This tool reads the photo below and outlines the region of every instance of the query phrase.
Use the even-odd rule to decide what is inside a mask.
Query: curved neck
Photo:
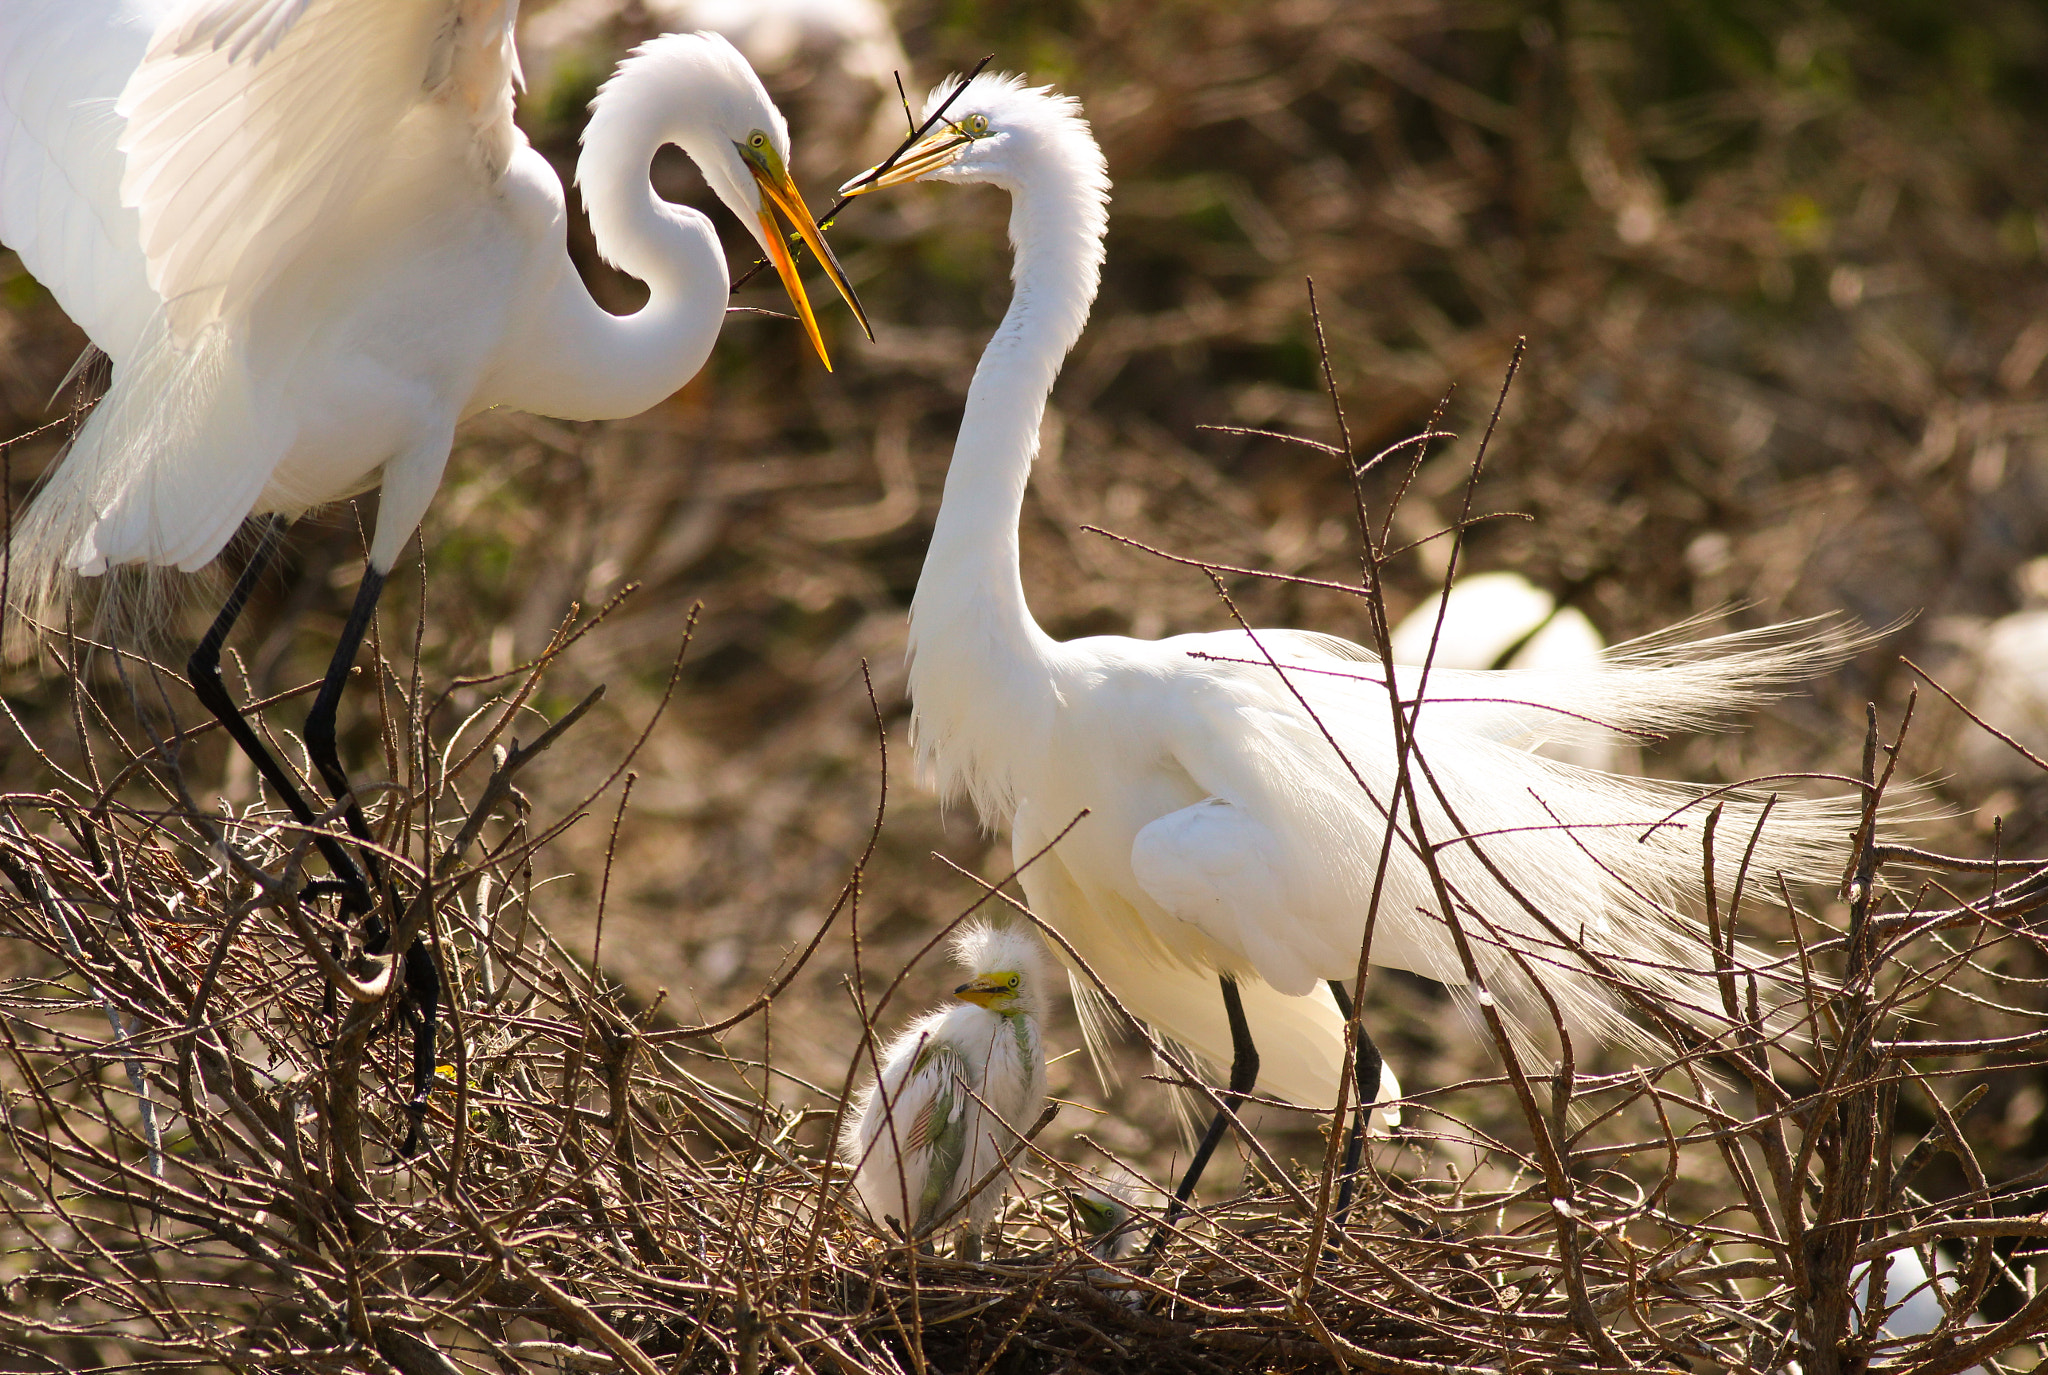
[[[729,284],[725,254],[710,219],[696,210],[667,203],[655,195],[649,174],[653,157],[663,144],[680,141],[673,122],[652,111],[599,111],[590,124],[576,176],[601,258],[648,285],[647,303],[632,315],[614,316],[596,304],[565,253],[537,326],[525,332],[536,365],[518,369],[505,401],[526,410],[565,419],[610,419],[635,415],[659,403],[690,380],[704,364],[723,324]]]
[[[1049,392],[1088,315],[1098,286],[1103,218],[1101,199],[1072,193],[1080,179],[1071,169],[1046,164],[1011,185],[1014,298],[986,349],[971,384],[930,547],[912,605],[910,685],[921,753],[938,769],[944,789],[967,788],[987,812],[1010,790],[997,759],[996,740],[1018,726],[1049,686],[1044,665],[1052,644],[1030,615],[1021,580],[1017,526]]]

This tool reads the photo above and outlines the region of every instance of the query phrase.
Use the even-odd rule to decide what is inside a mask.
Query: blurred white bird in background
[[[1567,670],[1598,666],[1607,645],[1589,619],[1575,607],[1559,605],[1552,596],[1513,571],[1498,571],[1459,578],[1448,594],[1429,597],[1391,630],[1390,643],[1394,663],[1471,670]],[[1632,751],[1611,737],[1565,738],[1540,735],[1522,743],[1551,758],[1582,767],[1613,772],[1633,772]]]
[[[1935,1249],[1936,1276],[1930,1279],[1920,1248],[1908,1247],[1890,1253],[1885,1286],[1885,1306],[1895,1310],[1881,1323],[1884,1335],[1894,1338],[1924,1337],[1937,1331],[1947,1316],[1943,1292],[1953,1296],[1958,1286],[1949,1277],[1953,1267],[1946,1256]],[[1850,1285],[1852,1304],[1852,1323],[1860,1321],[1869,1288],[1870,1262],[1862,1262],[1853,1270]],[[1980,1312],[1963,1319],[1966,1325],[1983,1327],[1988,1322]],[[1984,1375],[1984,1366],[1971,1366],[1960,1375]]]
[[[1377,657],[1334,636],[1290,630],[1053,641],[1030,615],[1019,565],[1018,523],[1048,394],[1090,311],[1100,276],[1109,184],[1103,158],[1074,100],[993,75],[970,81],[946,123],[884,173],[855,178],[843,193],[921,180],[995,184],[1010,193],[1015,292],[973,379],[912,615],[910,687],[918,759],[944,794],[970,796],[987,824],[1008,824],[1031,909],[1061,933],[1134,1015],[1230,1071],[1226,1109],[1263,1078],[1296,1103],[1328,1108],[1342,1063],[1344,1002],[1374,912],[1371,961],[1444,981],[1526,1044],[1549,999],[1575,1031],[1620,1039],[1655,1054],[1662,1042],[1629,1016],[1611,984],[1621,981],[1703,1027],[1725,1022],[1702,931],[1679,908],[1701,881],[1699,789],[1573,768],[1503,743],[1574,721],[1596,731],[1699,729],[1841,659],[1846,637],[1796,628],[1618,651],[1599,665],[1505,673],[1435,671],[1413,729],[1431,779],[1401,800],[1393,714]],[[1756,871],[1825,878],[1849,812],[1838,806],[1784,801],[1772,813],[1755,852]],[[1231,1118],[1218,1112],[1176,1193],[1185,1200]],[[1378,1096],[1381,1066],[1368,1038],[1360,1047],[1360,1100]],[[1735,796],[1723,823],[1747,838],[1762,804]],[[1722,846],[1721,881],[1732,881],[1741,846]],[[1738,950],[1773,991],[1764,955]],[[1412,701],[1418,669],[1397,676]]]
[[[2048,556],[2025,563],[2014,576],[2021,608],[1997,619],[1961,616],[1945,617],[1933,623],[1932,635],[1950,654],[1942,669],[1943,684],[1971,705],[1976,714],[2040,757],[2048,757]],[[1975,783],[2048,783],[2039,768],[1997,738],[1972,725],[1966,725],[1952,754],[1963,777]]]
[[[785,104],[808,147],[830,160],[876,157],[901,136],[903,116],[895,76],[910,69],[890,11],[880,0],[644,0],[624,13],[616,0],[562,0],[530,12],[519,29],[520,50],[535,91],[545,98],[594,55],[609,51],[626,14],[658,31],[709,31],[729,39]]]
[[[876,1080],[863,1088],[841,1140],[841,1155],[854,1172],[854,1189],[871,1218],[922,1238],[990,1171],[1033,1124],[1046,1098],[1046,1069],[1041,1020],[1045,987],[1041,941],[1028,929],[978,923],[965,929],[954,942],[953,957],[972,976],[954,991],[962,1005],[926,1013],[888,1044]],[[960,1254],[977,1258],[981,1239],[1007,1192],[1007,1179],[1000,1175],[969,1202]]]
[[[370,835],[335,751],[334,709],[387,575],[439,485],[458,421],[501,404],[574,420],[630,416],[662,400],[700,369],[725,319],[729,274],[710,218],[652,194],[649,161],[663,144],[679,144],[776,265],[821,358],[824,346],[774,213],[788,218],[859,312],[790,175],[787,127],[741,56],[720,37],[668,36],[629,56],[595,100],[577,174],[601,255],[650,287],[642,310],[616,318],[594,303],[568,257],[561,181],[513,124],[515,0],[8,0],[0,4],[0,237],[111,361],[111,384],[21,518],[7,550],[16,604],[44,623],[73,581],[132,564],[195,570],[213,561],[248,518],[264,518],[253,557],[187,667],[194,690],[304,825],[316,814],[235,707],[218,673],[220,648],[287,523],[309,509],[375,487],[380,505],[360,591],[304,730],[308,751],[359,839]],[[370,885],[339,843],[320,843],[355,912],[371,910]],[[406,971],[431,1036],[433,966],[415,946]],[[433,1060],[423,1052],[415,1088],[422,1102]]]

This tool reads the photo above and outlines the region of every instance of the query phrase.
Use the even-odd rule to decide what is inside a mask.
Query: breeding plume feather
[[[1375,918],[1371,963],[1413,970],[1505,1007],[1523,1029],[1559,1009],[1569,1026],[1655,1052],[1659,1038],[1629,1013],[1631,991],[1710,1031],[1726,1023],[1705,943],[1686,905],[1701,883],[1702,788],[1612,776],[1543,758],[1524,747],[1533,739],[1708,727],[1839,661],[1852,645],[1842,632],[1811,624],[1690,644],[1644,641],[1594,665],[1497,672],[1394,670],[1403,709],[1415,712],[1417,819],[1397,800],[1401,769],[1385,668],[1365,649],[1331,635],[1284,629],[1182,635],[1156,642],[1108,635],[1060,643],[1039,629],[1025,599],[1016,531],[1048,393],[1091,308],[1102,262],[1109,185],[1102,156],[1075,101],[1003,76],[971,81],[944,125],[885,174],[871,173],[842,189],[863,192],[912,180],[992,183],[1010,192],[1015,292],[973,378],[913,612],[909,682],[918,760],[941,792],[969,796],[987,823],[1008,826],[1021,865],[1031,906],[1067,939],[1126,1007],[1167,1036],[1232,1069],[1233,1098],[1257,1079],[1309,1107],[1333,1101],[1344,1041],[1336,996],[1355,974],[1369,916]],[[1753,873],[1825,878],[1848,813],[1838,805],[1785,801],[1758,837]],[[1763,800],[1727,796],[1715,882],[1731,883]],[[1739,949],[1736,959],[1769,979],[1773,964],[1759,952]],[[1378,1091],[1376,1054],[1361,1075],[1361,1098]],[[1440,894],[1423,855],[1432,854],[1446,885]]]
[[[1040,939],[1030,930],[979,923],[966,928],[954,942],[953,958],[971,977],[954,991],[961,1004],[924,1014],[890,1042],[875,1080],[862,1090],[841,1142],[841,1154],[854,1172],[854,1189],[871,1218],[911,1236],[922,1236],[938,1225],[1032,1125],[1045,1099],[1045,1062],[1040,1023],[1045,988]],[[964,1252],[977,1255],[980,1238],[1008,1190],[1001,1175],[968,1203]]]

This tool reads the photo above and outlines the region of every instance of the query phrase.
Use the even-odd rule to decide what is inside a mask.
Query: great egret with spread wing
[[[1619,648],[1607,662],[1568,670],[1430,673],[1402,668],[1395,680],[1414,734],[1414,803],[1401,800],[1394,713],[1378,657],[1335,636],[1283,629],[1183,635],[1153,642],[1107,635],[1059,643],[1042,632],[1026,605],[1017,530],[1046,400],[1098,290],[1109,187],[1104,160],[1075,101],[1008,77],[978,77],[954,103],[949,121],[882,173],[870,172],[841,189],[860,193],[915,180],[995,184],[1010,193],[1014,296],[974,374],[912,614],[909,682],[917,757],[943,793],[969,796],[987,823],[1008,823],[1027,898],[1134,1015],[1215,1063],[1230,1063],[1229,1089],[1177,1192],[1187,1199],[1209,1154],[1260,1074],[1297,1104],[1326,1107],[1335,1100],[1348,996],[1371,919],[1370,963],[1415,971],[1458,988],[1477,1009],[1498,1008],[1516,1042],[1554,1005],[1573,1028],[1656,1047],[1613,986],[1626,983],[1702,1026],[1726,1025],[1703,934],[1678,908],[1702,875],[1696,789],[1574,768],[1517,747],[1533,734],[1702,727],[1841,657],[1843,637],[1787,629],[1675,646],[1663,640]],[[1849,814],[1832,804],[1780,803],[1756,844],[1754,872],[1816,875]],[[1357,1062],[1360,1103],[1378,1096],[1381,1064],[1367,1037]],[[1729,833],[1748,838],[1762,804],[1726,798]],[[1732,880],[1742,845],[1720,847],[1718,880]],[[1768,960],[1738,946],[1736,959],[1770,978]]]
[[[0,6],[0,237],[112,361],[112,384],[30,506],[9,547],[11,585],[39,620],[73,579],[134,563],[194,570],[212,561],[247,518],[265,518],[253,555],[188,665],[192,687],[304,825],[316,814],[237,710],[219,675],[219,651],[287,523],[310,508],[377,486],[382,496],[361,588],[305,727],[307,749],[358,839],[370,837],[335,750],[335,707],[387,575],[439,484],[458,421],[488,407],[507,406],[575,420],[630,416],[660,401],[698,372],[725,319],[727,263],[710,218],[654,196],[649,162],[664,144],[681,146],[775,264],[821,359],[824,345],[774,212],[789,219],[858,316],[860,309],[790,176],[787,127],[750,69],[722,37],[671,34],[638,47],[594,100],[577,172],[599,254],[650,288],[642,310],[617,318],[594,303],[568,257],[561,181],[513,124],[515,0],[11,0]],[[355,912],[372,910],[371,884],[334,839],[320,843]],[[427,1002],[423,1035],[431,1038],[433,964],[414,948],[406,985]],[[432,1060],[421,1056],[414,1093],[423,1097]]]

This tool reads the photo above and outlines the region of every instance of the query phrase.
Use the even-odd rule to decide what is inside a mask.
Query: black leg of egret
[[[374,839],[338,755],[336,727],[337,707],[387,580],[387,573],[367,563],[358,593],[304,728],[308,752],[334,798],[342,804],[350,832],[367,847]],[[402,970],[407,999],[399,1005],[413,1032],[412,1096],[407,1105],[409,1128],[399,1154],[407,1157],[417,1150],[434,1072],[435,1025],[441,988],[438,970],[424,940],[416,940],[404,952]],[[373,954],[385,954],[391,933],[373,910],[365,929],[365,950]],[[382,867],[373,851],[366,848],[363,856],[372,881],[383,887]],[[400,910],[394,896],[392,912]]]
[[[1256,1084],[1260,1063],[1235,979],[1226,975],[1219,979],[1233,1042],[1233,1055],[1228,1088],[1222,1096],[1223,1103],[1197,1146],[1187,1170],[1166,1212],[1165,1221],[1169,1226],[1189,1200],[1211,1157],[1235,1117],[1238,1108]],[[1168,1230],[1164,1224],[1154,1235],[1150,1248],[1156,1250],[1162,1245]]]
[[[256,734],[227,691],[219,669],[222,648],[259,579],[272,560],[289,520],[273,515],[265,521],[257,545],[222,608],[188,660],[187,676],[199,701],[216,718],[301,825],[314,828],[317,818],[297,785]],[[385,578],[371,569],[367,576],[307,726],[309,752],[336,796],[348,798],[347,816],[351,833],[368,842],[369,830],[335,756],[334,721],[336,704]],[[416,1150],[433,1074],[434,1025],[440,991],[438,972],[424,943],[416,942],[408,951],[402,967],[408,1002],[400,1006],[413,1020],[414,1058],[408,1132],[400,1152],[408,1156]],[[339,841],[317,831],[315,842],[341,887],[343,914],[365,916],[365,949],[372,954],[383,954],[390,933],[376,912],[369,880]],[[373,854],[364,855],[374,879],[380,870]],[[308,885],[309,894],[322,885]]]
[[[305,722],[304,734],[309,754],[336,801],[344,804],[344,814],[351,833],[367,844],[373,837],[338,756],[336,730],[338,704],[383,590],[387,574],[367,564],[356,598],[319,691]],[[364,855],[374,880],[381,867],[372,853]]]
[[[199,702],[215,717],[300,824],[313,827],[316,818],[295,781],[276,760],[235,704],[220,675],[221,649],[261,575],[272,561],[288,521],[279,515],[266,519],[258,543],[223,607],[187,661],[187,677]],[[348,906],[356,911],[370,911],[370,892],[359,869],[341,844],[330,838],[316,837],[316,845],[337,877],[348,889]]]
[[[1361,1023],[1359,1028],[1354,1067],[1357,1100],[1340,1183],[1339,1199],[1333,1217],[1334,1226],[1341,1231],[1351,1202],[1371,1108],[1379,1093],[1383,1066],[1383,1057]],[[1348,1023],[1352,1018],[1355,1005],[1342,981],[1330,980],[1328,986],[1341,1013]]]

